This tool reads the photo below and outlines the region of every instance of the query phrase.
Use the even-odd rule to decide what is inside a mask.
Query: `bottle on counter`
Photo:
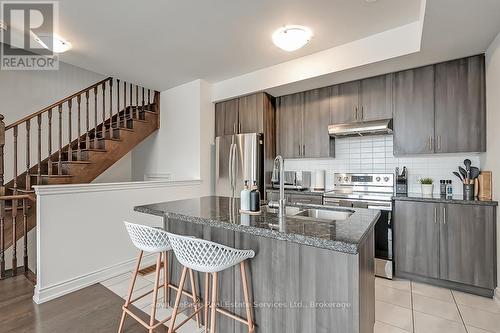
[[[260,192],[258,189],[258,187],[256,181],[254,181],[253,185],[250,192],[250,211],[255,212],[259,212],[260,210]]]
[[[447,194],[447,181],[445,180],[440,180],[440,196],[446,196]]]
[[[453,189],[452,182],[451,180],[447,180],[446,183],[446,196],[450,198],[453,197]]]
[[[240,193],[240,209],[243,211],[249,211],[250,209],[250,194],[251,192],[249,188],[248,180],[245,180],[245,183],[244,188]]]

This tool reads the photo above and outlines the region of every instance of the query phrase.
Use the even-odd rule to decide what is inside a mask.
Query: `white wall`
[[[480,167],[480,155],[476,153],[464,154],[442,154],[411,156],[397,159],[393,154],[393,135],[385,136],[371,136],[360,138],[344,138],[335,140],[336,155],[335,159],[286,159],[284,169],[297,171],[301,170],[305,171],[326,170],[325,187],[332,189],[334,184],[334,173],[349,172],[376,173],[394,173],[396,167],[407,166],[409,173],[409,192],[416,193],[421,192],[418,180],[424,177],[431,177],[435,180],[434,193],[439,195],[439,180],[444,179],[452,180],[454,194],[463,194],[463,185],[451,172],[458,171],[457,166],[463,164],[464,159],[469,158],[474,166]],[[313,173],[312,178],[313,184],[315,179]]]
[[[500,156],[498,153],[500,150],[500,131],[499,131],[500,117],[500,32],[487,50],[486,55],[486,88],[487,110],[487,153],[483,155],[484,161],[484,169],[493,171],[493,196],[495,200],[500,200],[500,182],[497,180],[500,175]],[[498,267],[497,271],[500,273],[500,224],[497,219],[497,253]],[[498,276],[498,284],[500,287],[500,274]],[[500,295],[497,294],[500,300]]]
[[[183,182],[138,182],[106,184],[58,185],[36,187],[38,203],[37,208],[38,223],[36,228],[37,236],[37,282],[34,298],[35,302],[41,303],[125,272],[132,269],[138,251],[132,244],[123,224],[123,220],[154,226],[162,226],[162,217],[133,212],[133,207],[137,205],[190,198],[199,196],[202,182],[196,180]]]
[[[109,183],[124,182],[128,182],[132,181],[132,152],[129,152],[123,157],[112,165],[111,167],[106,170],[95,179],[91,183]]]
[[[207,192],[210,186],[209,178],[211,174],[210,169],[210,154],[213,141],[214,122],[213,105],[210,101],[210,85],[202,80],[196,80],[180,86],[161,92],[160,121],[160,129],[132,151],[132,167],[133,179],[138,181],[153,176],[154,178],[169,177],[173,180],[202,179],[208,181],[204,183]]]

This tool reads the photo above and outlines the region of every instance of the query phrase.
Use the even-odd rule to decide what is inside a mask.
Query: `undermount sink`
[[[331,221],[340,220],[345,220],[349,218],[353,213],[352,211],[337,211],[333,210],[313,209],[307,209],[301,210],[292,216],[300,216],[319,219],[326,220],[333,220]]]
[[[290,216],[292,216],[302,212],[302,209],[298,207],[289,206],[285,206],[285,215]],[[276,213],[277,215],[278,209],[276,208],[274,208],[267,206],[267,211],[271,213]]]

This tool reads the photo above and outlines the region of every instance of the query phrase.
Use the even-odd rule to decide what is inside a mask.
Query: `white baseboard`
[[[101,282],[118,275],[125,273],[134,269],[135,267],[136,258],[132,258],[132,259],[122,262],[109,267],[86,274],[46,287],[40,288],[38,284],[35,286],[35,290],[33,300],[35,303],[40,304],[57,298],[97,283]],[[145,267],[155,263],[156,257],[152,254],[144,255],[141,266]]]
[[[494,298],[495,300],[500,303],[500,287],[498,287],[495,289]]]

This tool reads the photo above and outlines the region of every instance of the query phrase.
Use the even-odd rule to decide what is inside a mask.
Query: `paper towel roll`
[[[324,190],[325,188],[325,170],[316,170],[315,173],[315,184],[314,189],[317,190]]]

